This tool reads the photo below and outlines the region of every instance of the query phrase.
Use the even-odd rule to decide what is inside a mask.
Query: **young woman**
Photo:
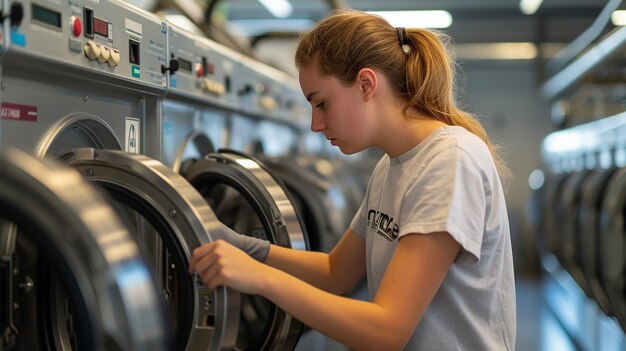
[[[512,256],[506,206],[500,177],[509,175],[497,158],[483,128],[473,117],[457,108],[454,98],[454,63],[446,52],[444,36],[427,30],[395,28],[379,17],[351,10],[332,13],[301,39],[296,54],[301,89],[313,107],[311,127],[348,155],[372,147],[381,148],[385,153],[373,172],[364,201],[343,238],[330,253],[293,251],[234,233],[225,238],[195,250],[189,267],[211,288],[223,285],[251,294],[261,295],[312,328],[356,350],[513,350],[515,346],[515,296]],[[339,296],[353,285],[366,272],[371,301],[361,301]]]

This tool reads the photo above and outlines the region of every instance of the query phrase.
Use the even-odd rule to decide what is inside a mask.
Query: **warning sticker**
[[[16,104],[12,103],[2,103],[2,119],[11,120],[30,121],[34,122],[37,121],[38,114],[38,110],[36,106]]]

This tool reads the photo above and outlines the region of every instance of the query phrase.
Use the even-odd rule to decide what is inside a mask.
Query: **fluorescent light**
[[[527,15],[530,15],[535,13],[539,8],[543,0],[520,0],[519,7],[522,12]]]
[[[448,28],[452,23],[452,17],[449,12],[441,10],[434,10],[430,11],[372,11],[367,13],[378,15],[384,18],[394,27],[419,28]]]
[[[465,60],[524,60],[537,58],[538,49],[533,43],[527,42],[502,42],[500,43],[487,43],[465,44],[455,44],[454,49],[456,60],[460,61]]]
[[[626,24],[626,10],[617,10],[612,13],[611,18],[613,25],[618,26],[625,26]]]
[[[285,18],[291,15],[293,10],[292,6],[288,0],[257,0],[273,15],[278,18]]]
[[[269,19],[238,19],[229,21],[229,26],[236,28],[239,34],[245,36],[255,36],[269,32],[303,32],[308,30],[316,23],[309,19],[285,19],[281,20]]]

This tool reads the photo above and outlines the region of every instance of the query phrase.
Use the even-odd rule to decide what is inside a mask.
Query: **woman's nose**
[[[326,129],[326,125],[324,119],[317,113],[313,112],[312,115],[311,126],[311,130],[314,132],[321,132],[325,130]]]

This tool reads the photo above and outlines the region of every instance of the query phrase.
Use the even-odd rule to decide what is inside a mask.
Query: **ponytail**
[[[405,31],[408,37],[406,43],[411,51],[407,55],[405,78],[406,84],[405,88],[406,96],[403,112],[405,116],[408,109],[413,108],[426,115],[452,126],[461,126],[484,141],[493,156],[498,171],[503,182],[508,181],[512,174],[499,156],[497,148],[490,140],[486,131],[479,121],[471,114],[462,110],[457,106],[454,91],[455,69],[456,65],[451,55],[451,39],[443,33],[424,29],[409,29]]]

